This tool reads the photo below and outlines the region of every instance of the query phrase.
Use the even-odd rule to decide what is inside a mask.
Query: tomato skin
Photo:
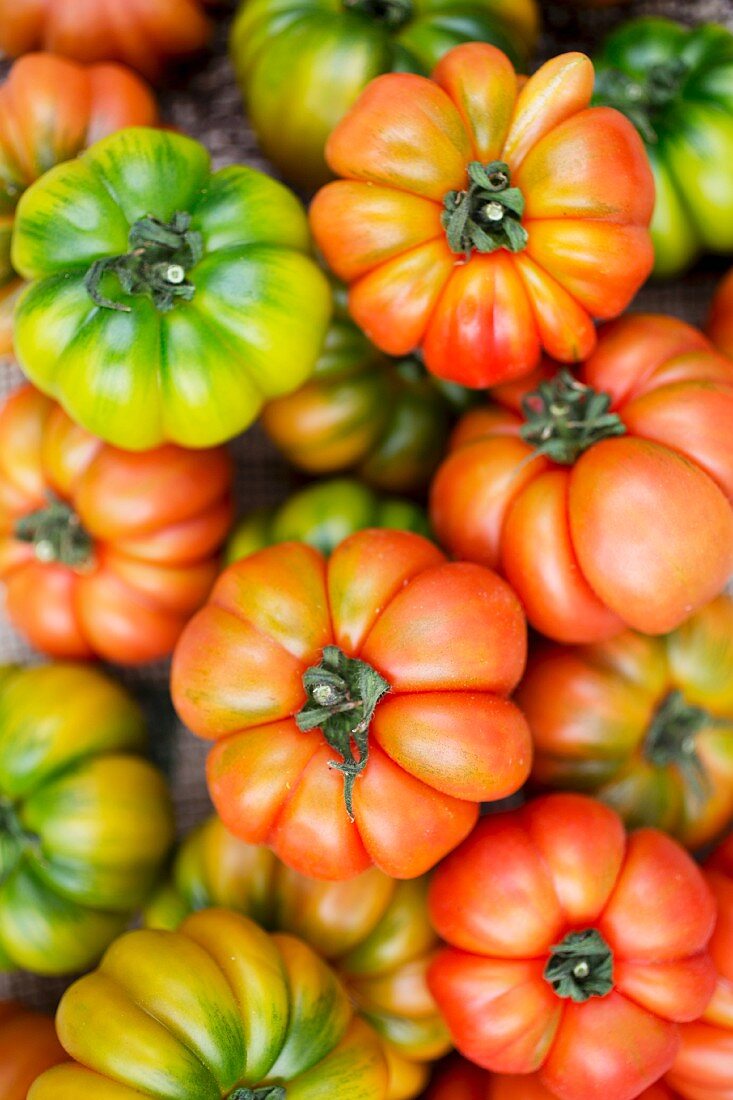
[[[57,1038],[53,1022],[50,1018],[11,1002],[0,1002],[0,1087],[4,1100],[26,1100],[28,1090],[35,1079],[46,1070],[66,1060],[66,1055]]]
[[[724,26],[709,23],[690,28],[665,18],[643,17],[626,22],[607,38],[595,60],[597,75],[594,103],[608,104],[624,112],[636,126],[646,145],[655,179],[656,200],[651,229],[655,252],[654,274],[663,277],[676,276],[692,264],[703,251],[726,253],[733,252],[733,203],[726,166],[733,154],[733,93],[730,88],[733,71],[733,35]],[[666,79],[665,91],[647,107],[647,93]]]
[[[303,543],[280,543],[234,564],[219,578],[206,607],[192,619],[175,650],[171,692],[181,719],[198,735],[216,742],[208,762],[209,789],[220,816],[231,832],[249,843],[267,843],[293,869],[320,879],[346,879],[374,864],[394,878],[414,878],[427,870],[470,831],[478,815],[478,802],[503,796],[519,788],[529,770],[529,736],[521,712],[505,698],[520,679],[525,660],[525,628],[519,604],[507,585],[487,570],[465,563],[449,563],[427,539],[404,531],[369,529],[347,538],[327,560]],[[302,678],[308,667],[316,667],[330,644],[376,669],[392,689],[379,700],[368,728],[369,761],[354,783],[353,823],[346,814],[343,777],[328,764],[335,754],[319,728],[303,734],[293,719],[307,700]]]
[[[73,419],[101,438],[129,451],[148,450],[169,441],[188,447],[205,448],[227,441],[251,424],[266,400],[300,387],[314,369],[331,311],[331,294],[326,278],[313,260],[305,213],[299,200],[284,185],[247,166],[231,166],[212,173],[209,153],[201,144],[176,132],[130,127],[101,140],[74,160],[58,165],[27,189],[19,202],[12,245],[12,263],[30,283],[16,307],[14,340],[16,354],[24,373],[44,391],[57,398]],[[80,233],[79,224],[96,226]]]
[[[355,1018],[345,990],[329,967],[304,942],[287,935],[270,936],[246,918],[227,909],[208,909],[190,916],[177,932],[142,930],[126,934],[109,947],[97,970],[78,981],[65,993],[57,1014],[57,1033],[74,1063],[47,1073],[34,1084],[28,1100],[65,1099],[86,1092],[95,1097],[159,1097],[161,1088],[184,1100],[217,1100],[241,1087],[280,1082],[295,1100],[315,1100],[320,1095],[350,1095],[362,1100],[385,1100],[386,1067],[376,1035],[361,1021]]]
[[[142,756],[148,744],[141,712],[126,692],[101,672],[81,665],[54,664],[22,669],[4,668],[0,683],[0,970],[23,968],[39,974],[57,975],[77,972],[94,963],[114,937],[120,933],[153,887],[174,837],[173,811],[164,777]]]
[[[586,56],[570,53],[552,59],[522,85],[507,57],[491,45],[472,43],[452,48],[438,63],[431,80],[408,73],[389,74],[372,81],[329,139],[325,155],[338,180],[320,189],[310,208],[313,234],[330,267],[350,285],[349,311],[368,337],[387,354],[402,355],[420,347],[428,369],[439,377],[477,389],[527,375],[538,364],[543,350],[563,362],[579,362],[592,352],[596,339],[592,318],[612,318],[623,311],[652,268],[652,249],[648,229],[654,198],[653,181],[642,144],[630,123],[614,110],[589,108],[594,71]],[[480,239],[475,253],[461,235],[452,252],[443,223],[457,209],[453,193],[464,194],[471,211],[475,196],[467,191],[469,164],[506,163],[512,187],[519,188],[526,206],[513,225],[528,234],[525,243]]]
[[[175,930],[190,912],[213,906],[229,906],[268,929],[297,935],[328,960],[342,980],[356,1009],[382,1038],[390,1070],[387,1100],[410,1100],[419,1093],[427,1080],[429,1063],[449,1050],[450,1039],[426,985],[425,975],[439,942],[428,921],[426,878],[398,884],[374,867],[346,883],[321,883],[286,868],[268,848],[245,844],[229,834],[217,817],[213,817],[185,837],[176,856],[170,879],[159,888],[144,911],[147,927]]]
[[[485,0],[471,5],[464,0],[452,0],[438,9],[421,0],[405,5],[404,19],[394,27],[364,4],[344,5],[333,0],[291,0],[285,5],[268,0],[249,0],[240,9],[232,30],[231,53],[249,116],[263,151],[290,181],[307,191],[324,184],[331,176],[323,154],[330,133],[370,80],[384,72],[405,71],[429,74],[446,50],[462,41],[487,41],[506,51],[523,72],[539,30],[539,10],[534,0]]]
[[[733,358],[733,268],[719,284],[712,303],[707,326],[707,332],[714,345],[724,354]]]
[[[211,26],[203,10],[208,0],[147,0],[144,9],[136,11],[124,0],[114,0],[110,3],[88,5],[82,0],[66,0],[61,4],[46,0],[0,0],[0,50],[12,57],[41,49],[83,62],[117,61],[136,69],[149,79],[160,79],[166,65],[200,51],[209,40]]]
[[[715,973],[707,947],[715,921],[715,901],[698,868],[684,850],[661,832],[643,828],[626,839],[620,819],[613,811],[582,795],[560,794],[540,798],[515,811],[481,819],[473,834],[435,871],[430,888],[430,910],[434,926],[448,943],[429,971],[429,983],[460,1052],[484,1068],[506,1074],[539,1072],[540,1082],[563,1100],[599,1100],[605,1096],[631,1100],[670,1069],[679,1045],[679,1024],[699,1018],[714,991]],[[545,965],[569,934],[595,928],[612,955],[606,988],[579,1002],[563,998],[543,976]]]
[[[73,659],[99,657],[122,664],[140,664],[169,654],[186,621],[205,599],[218,571],[217,553],[232,519],[232,464],[224,447],[195,453],[170,445],[145,454],[127,453],[104,444],[74,424],[56,404],[28,385],[14,393],[0,410],[0,430],[5,445],[0,460],[0,574],[6,586],[8,615],[35,647],[52,656]],[[50,495],[69,504],[91,539],[88,563],[77,566],[39,558],[37,547],[16,537],[23,518],[46,506]]]
[[[490,1074],[456,1055],[438,1070],[430,1087],[425,1094],[425,1100],[556,1100],[556,1094],[550,1092],[542,1083],[537,1074],[513,1075]],[[641,1093],[638,1100],[681,1100],[664,1082],[660,1081]]]
[[[733,568],[733,461],[728,439],[733,408],[733,370],[699,331],[675,319],[653,315],[630,315],[602,328],[597,350],[576,374],[580,382],[610,397],[610,407],[626,428],[625,434],[593,443],[570,465],[558,465],[543,456],[532,457],[532,448],[518,437],[526,419],[519,406],[522,396],[556,373],[549,363],[523,384],[496,388],[489,409],[470,411],[456,430],[453,450],[438,469],[431,488],[430,519],[439,541],[449,552],[501,570],[521,597],[531,624],[554,640],[574,644],[606,641],[627,626],[651,635],[672,631],[722,590]],[[640,515],[654,515],[654,524],[639,524]]]

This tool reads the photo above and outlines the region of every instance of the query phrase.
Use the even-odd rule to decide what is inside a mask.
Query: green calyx
[[[613,989],[613,952],[596,928],[569,933],[560,944],[550,947],[550,956],[542,976],[553,988],[557,996],[582,1003],[593,997],[604,997]]]
[[[326,646],[323,651],[321,663],[306,670],[303,681],[307,696],[307,702],[296,716],[298,727],[305,732],[319,727],[327,743],[343,758],[339,761],[331,761],[330,766],[343,773],[345,806],[349,817],[353,822],[353,791],[355,780],[367,766],[369,752],[368,731],[377,704],[384,694],[390,690],[390,684],[374,669],[364,661],[348,657],[337,646]]]
[[[491,253],[502,248],[514,253],[522,251],[527,244],[528,234],[520,222],[526,205],[520,189],[511,186],[510,171],[505,163],[496,161],[484,166],[477,160],[468,165],[469,186],[467,190],[448,192],[444,199],[444,209],[441,220],[451,251],[469,258],[472,252]]]
[[[413,12],[413,5],[412,0],[343,0],[344,8],[349,11],[357,12],[375,22],[384,25],[392,30],[396,30],[404,26],[411,19]]]
[[[520,431],[521,438],[533,447],[536,454],[541,454],[559,464],[570,465],[588,448],[604,439],[625,434],[626,428],[619,416],[609,411],[612,397],[604,392],[599,392],[580,382],[568,370],[561,370],[552,380],[541,383],[539,387],[521,399],[525,422]]]
[[[14,537],[20,541],[31,544],[38,561],[45,564],[56,563],[82,571],[91,566],[94,555],[94,542],[82,525],[78,516],[66,502],[51,497],[45,507],[24,516],[17,521],[14,530]]]
[[[97,306],[130,313],[131,308],[104,295],[101,289],[101,280],[106,273],[115,273],[124,292],[128,294],[149,296],[159,311],[168,313],[179,298],[189,302],[194,296],[195,288],[186,278],[188,272],[199,262],[203,255],[203,240],[200,232],[189,229],[191,219],[189,213],[177,212],[169,224],[149,215],[134,223],[130,230],[128,241],[130,251],[120,256],[107,257],[94,262],[85,276],[85,287]]]
[[[238,1088],[230,1095],[229,1100],[286,1100],[286,1091],[283,1086],[275,1085],[270,1086],[264,1086],[254,1089],[246,1087]]]
[[[627,116],[648,144],[656,144],[658,140],[656,124],[661,113],[678,97],[689,72],[688,64],[677,58],[651,66],[643,79],[636,79],[615,68],[600,71],[597,76],[594,100],[613,106]]]
[[[711,784],[703,763],[697,751],[697,734],[704,728],[716,723],[716,719],[703,708],[687,703],[679,690],[672,690],[656,709],[643,744],[643,754],[650,763],[659,768],[674,766],[678,768],[695,803],[700,807],[708,800],[712,792]]]

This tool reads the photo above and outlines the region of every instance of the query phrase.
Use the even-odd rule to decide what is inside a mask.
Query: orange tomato
[[[557,1100],[557,1096],[544,1086],[537,1074],[517,1075],[490,1074],[457,1055],[438,1070],[433,1081],[425,1094],[424,1100]],[[661,1080],[639,1095],[638,1100],[680,1100],[677,1095]]]
[[[541,633],[565,643],[605,641],[627,626],[651,635],[672,630],[721,591],[733,569],[733,449],[729,443],[733,416],[733,365],[717,354],[703,335],[682,321],[660,316],[630,315],[603,328],[598,348],[574,378],[547,363],[532,381],[497,388],[493,405],[468,413],[454,434],[454,448],[437,472],[431,491],[431,523],[439,540],[454,556],[501,568],[523,602],[529,620]]]
[[[564,362],[577,362],[592,352],[596,339],[593,318],[611,318],[622,312],[651,270],[654,255],[648,230],[654,202],[653,179],[640,137],[626,118],[610,108],[589,108],[594,74],[590,59],[576,52],[554,58],[523,84],[505,55],[490,45],[473,43],[452,48],[437,65],[432,79],[405,73],[383,75],[371,82],[347,116],[335,128],[326,146],[328,164],[339,179],[319,191],[310,210],[313,233],[328,263],[350,287],[350,312],[374,343],[387,353],[400,356],[420,346],[428,369],[440,377],[476,388],[528,374],[538,363],[542,350]]]
[[[707,326],[707,331],[711,340],[722,353],[733,358],[733,268],[719,284],[713,300]]]
[[[10,1002],[0,1002],[0,1095],[3,1100],[26,1100],[28,1090],[37,1077],[46,1070],[67,1060],[67,1056],[57,1038],[52,1019]]]
[[[165,656],[171,651],[185,623],[205,599],[218,571],[217,554],[231,521],[231,462],[224,447],[194,452],[170,445],[145,453],[128,453],[103,443],[73,423],[58,405],[28,385],[9,397],[0,414],[0,578],[6,583],[8,616],[37,649],[53,656],[69,658],[99,657],[124,664],[135,664]]]

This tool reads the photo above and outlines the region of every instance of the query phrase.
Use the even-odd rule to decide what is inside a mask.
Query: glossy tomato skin
[[[733,371],[699,331],[671,317],[632,314],[603,328],[598,348],[576,375],[580,382],[610,397],[610,408],[619,418],[626,433],[591,444],[571,465],[560,465],[534,453],[519,435],[527,420],[521,408],[522,396],[557,373],[549,363],[529,382],[496,388],[494,404],[468,413],[454,435],[454,449],[438,470],[431,488],[430,519],[439,541],[450,553],[502,570],[522,600],[530,623],[549,638],[573,644],[607,640],[627,626],[651,635],[671,631],[722,590],[733,568],[733,467],[729,436],[733,405]]]
[[[647,149],[655,179],[656,201],[651,229],[655,252],[655,274],[668,278],[685,270],[704,251],[727,253],[733,252],[733,197],[728,166],[733,156],[733,34],[722,25],[706,24],[690,28],[665,18],[648,17],[629,21],[609,36],[595,60],[597,75],[595,102],[621,109],[637,127]]]
[[[413,531],[428,537],[430,533],[425,510],[411,501],[381,496],[354,479],[341,478],[314,483],[291,495],[282,505],[258,510],[236,524],[228,540],[224,559],[227,565],[277,542],[292,540],[304,542],[329,555],[347,536],[367,527],[382,527]]]
[[[142,715],[133,700],[114,682],[95,669],[73,664],[57,664],[21,669],[3,668],[0,680],[0,970],[22,968],[40,974],[72,974],[95,962],[113,938],[121,932],[152,889],[174,837],[173,812],[164,778],[143,756],[147,741]]]
[[[460,1051],[480,1066],[505,1075],[538,1071],[541,1083],[564,1100],[632,1100],[669,1070],[679,1046],[679,1024],[699,1018],[715,987],[715,971],[707,947],[715,921],[715,901],[697,865],[669,836],[643,828],[627,837],[616,813],[596,801],[570,793],[539,798],[517,811],[482,819],[470,838],[445,860],[431,881],[430,908],[435,928],[449,944],[430,967],[429,983]],[[558,992],[543,972],[580,932],[596,939],[610,964],[603,985],[574,999]]]
[[[116,61],[137,70],[150,79],[159,78],[167,64],[198,52],[208,41],[212,29],[205,13],[206,0],[147,0],[143,8],[134,8],[125,0],[108,0],[103,4],[88,4],[81,0],[0,0],[0,50],[12,57],[38,50],[44,50],[83,62]]]
[[[6,586],[8,615],[35,647],[52,656],[67,658],[99,657],[122,664],[139,664],[169,655],[186,621],[204,601],[218,571],[218,552],[231,522],[232,463],[224,447],[195,453],[169,444],[145,454],[131,454],[106,445],[72,423],[58,405],[28,385],[12,395],[0,411],[0,434],[4,443],[0,459],[0,574]],[[54,500],[67,505],[89,540],[84,561],[66,563],[64,555],[48,558],[43,538],[23,542],[23,524]]]
[[[14,270],[10,257],[10,244],[15,209],[22,192],[52,166],[75,157],[90,144],[126,126],[154,126],[158,121],[157,105],[147,85],[132,72],[117,64],[82,65],[50,54],[33,54],[16,61],[0,90],[0,356],[12,351],[12,314],[22,283]]]
[[[711,340],[721,352],[733,359],[733,269],[731,269],[719,285],[712,303],[707,328],[707,332]]]
[[[246,915],[267,929],[299,936],[330,962],[342,980],[358,1013],[377,1031],[383,1042],[389,1069],[388,1100],[410,1100],[419,1093],[427,1080],[430,1062],[449,1050],[450,1038],[427,987],[426,972],[439,944],[427,915],[427,879],[397,883],[374,867],[345,883],[319,883],[287,868],[267,847],[248,845],[231,836],[216,816],[186,835],[177,853],[169,880],[155,893],[145,911],[146,926],[174,930],[190,912],[213,906],[226,906]]]
[[[724,594],[667,636],[651,638],[627,630],[612,640],[584,647],[548,646],[534,652],[516,697],[529,722],[535,746],[533,778],[540,786],[576,790],[595,795],[618,811],[629,828],[650,825],[669,832],[693,850],[716,839],[733,818],[733,740],[729,731],[733,722],[733,598]]]
[[[263,1084],[282,1085],[293,1100],[314,1100],[328,1096],[350,1096],[360,1100],[386,1100],[386,1067],[377,1036],[354,1015],[346,992],[332,971],[304,942],[287,935],[270,936],[247,918],[225,909],[208,909],[190,916],[177,932],[144,930],[128,933],[110,947],[97,970],[77,982],[65,993],[56,1018],[60,1040],[75,1062],[41,1076],[31,1090],[28,1100],[70,1100],[86,1093],[98,1100],[130,1100],[138,1096],[157,1098],[163,1089],[183,1100],[213,1100],[238,1094],[264,1096]]]
[[[537,1074],[517,1075],[491,1074],[455,1055],[439,1068],[425,1095],[425,1100],[557,1100],[557,1096],[545,1087]],[[670,1089],[663,1080],[642,1092],[637,1100],[679,1100],[679,1096]]]
[[[200,143],[176,133],[131,127],[97,143],[75,160],[55,167],[25,192],[18,205],[11,259],[20,274],[33,281],[20,300],[15,316],[15,349],[23,370],[41,389],[56,397],[77,422],[107,441],[131,451],[150,449],[168,441],[200,449],[232,438],[256,418],[265,400],[296,389],[310,375],[321,347],[331,309],[331,294],[326,279],[309,255],[310,241],[303,206],[287,188],[252,168],[234,165],[212,174],[209,154]],[[100,271],[96,264],[134,263],[141,250],[149,259],[129,277],[140,292],[128,293],[117,269],[104,270],[95,289],[86,277]],[[168,241],[161,260],[155,238],[162,232]],[[96,228],[79,233],[80,220]]]
[[[517,791],[529,771],[529,735],[523,715],[505,698],[520,678],[525,662],[525,627],[519,604],[510,588],[492,572],[466,563],[448,563],[435,546],[416,533],[369,528],[344,540],[327,561],[304,543],[280,543],[232,565],[217,582],[208,605],[194,617],[175,649],[171,692],[180,717],[198,735],[216,741],[208,762],[209,791],[226,826],[247,843],[268,843],[285,863],[304,874],[326,879],[347,879],[375,865],[394,878],[415,878],[429,869],[473,828],[480,803]],[[329,645],[375,670],[390,684],[366,726],[368,759],[353,784],[353,822],[346,813],[344,776],[328,764],[340,756],[318,727],[304,734],[294,720],[307,701],[302,675],[320,664]]]
[[[447,441],[450,421],[450,404],[416,360],[392,361],[381,354],[347,315],[345,288],[335,286],[335,312],[311,379],[295,392],[266,403],[261,420],[269,436],[290,463],[311,474],[327,474],[352,470],[369,485],[388,492],[410,492],[425,488],[439,461]]]
[[[35,1079],[46,1070],[66,1060],[66,1055],[57,1038],[52,1019],[11,1002],[0,1002],[0,1089],[4,1100],[26,1100],[28,1090]]]
[[[340,0],[290,0],[285,5],[268,0],[244,0],[234,24],[231,43],[232,58],[250,119],[264,151],[290,181],[304,189],[316,188],[332,178],[323,151],[330,133],[351,107],[369,81],[383,73],[411,71],[428,75],[448,48],[467,41],[489,42],[502,49],[523,72],[538,34],[539,12],[535,0],[482,0],[478,3],[450,0],[437,8],[424,0],[408,0],[387,10],[366,1],[348,4]]]
[[[652,249],[648,229],[653,203],[653,181],[641,141],[628,120],[610,109],[589,109],[594,68],[582,54],[566,54],[550,61],[523,84],[506,56],[488,44],[472,43],[452,48],[437,65],[432,80],[413,74],[388,74],[373,81],[328,139],[327,160],[338,178],[316,194],[309,214],[314,236],[330,267],[350,286],[350,313],[372,341],[386,353],[400,356],[420,347],[428,369],[439,377],[477,389],[529,374],[544,351],[563,362],[578,362],[592,352],[596,340],[593,319],[617,316],[627,305],[652,268]],[[487,234],[465,241],[465,227],[484,217],[479,193],[468,192],[470,164],[487,167],[502,163],[504,194],[521,207],[516,188],[524,199],[523,213],[499,217],[513,226],[512,238],[487,240]],[[450,220],[462,203],[473,215],[450,246],[444,215]],[[502,204],[492,199],[494,217]]]

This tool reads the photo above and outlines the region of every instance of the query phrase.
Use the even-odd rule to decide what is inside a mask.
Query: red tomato
[[[620,817],[602,804],[579,795],[557,794],[540,798],[516,811],[482,819],[472,835],[435,871],[429,892],[432,923],[450,946],[439,953],[429,972],[429,984],[460,1052],[477,1064],[500,1074],[539,1073],[540,1082],[563,1100],[631,1100],[662,1077],[672,1064],[680,1044],[679,1024],[699,1018],[715,989],[715,969],[707,948],[715,921],[715,902],[699,868],[678,844],[661,832],[645,828],[626,837]]]
[[[59,406],[28,385],[10,397],[0,411],[0,577],[6,583],[8,616],[38,650],[59,658],[97,657],[127,665],[157,659],[170,653],[186,621],[204,601],[218,572],[217,553],[231,522],[231,462],[224,447],[194,452],[170,445],[145,453],[128,453],[103,443],[72,423]]]
[[[46,1070],[67,1060],[67,1056],[56,1036],[53,1020],[47,1017],[10,1002],[0,1002],[0,1095],[3,1100],[25,1100],[30,1086]]]
[[[557,1096],[544,1086],[537,1074],[517,1075],[491,1074],[456,1055],[437,1071],[433,1081],[425,1094],[425,1100],[557,1100]],[[639,1100],[678,1100],[678,1096],[661,1080],[639,1095]]]
[[[719,285],[713,300],[707,326],[707,332],[713,342],[723,354],[733,358],[733,269],[731,269]]]
[[[326,879],[346,879],[375,864],[394,878],[414,878],[430,868],[469,833],[478,816],[479,803],[517,791],[530,767],[530,738],[524,717],[506,697],[517,684],[525,663],[526,632],[522,611],[512,589],[492,572],[470,563],[448,563],[438,549],[423,537],[403,531],[370,528],[342,541],[329,559],[300,542],[280,543],[233,564],[218,580],[207,606],[192,619],[175,650],[171,692],[180,717],[199,735],[217,742],[208,759],[209,789],[220,816],[232,833],[250,843],[270,845],[285,863],[304,874]]]
[[[526,82],[517,76],[509,59],[492,45],[471,42],[451,49],[436,66],[432,80],[409,73],[389,73],[372,81],[330,137],[325,151],[330,168],[341,178],[319,191],[310,209],[313,233],[330,267],[350,286],[349,311],[373,342],[388,354],[403,355],[420,346],[428,369],[444,379],[479,388],[528,374],[537,364],[543,350],[563,362],[577,362],[592,352],[596,339],[593,318],[611,318],[622,312],[652,269],[653,251],[648,229],[654,203],[654,181],[640,137],[626,117],[606,107],[589,107],[595,74],[589,58],[575,52],[551,59]]]
[[[431,520],[439,541],[455,556],[501,569],[524,603],[529,622],[545,635],[571,644],[612,638],[626,625],[649,635],[669,632],[721,591],[733,569],[733,446],[733,366],[716,352],[701,333],[681,321],[661,316],[630,315],[603,328],[598,348],[575,378],[546,364],[532,381],[497,388],[493,405],[468,413],[456,431],[453,450],[436,473],[431,492]]]

